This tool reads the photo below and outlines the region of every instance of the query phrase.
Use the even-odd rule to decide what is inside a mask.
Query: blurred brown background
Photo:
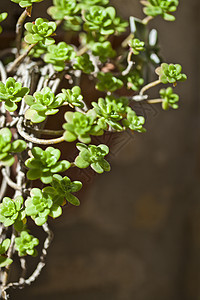
[[[128,135],[123,137],[122,141],[116,140],[116,145],[109,160],[112,166],[112,172],[98,176],[89,182],[88,189],[79,208],[66,209],[60,218],[51,223],[55,235],[54,240],[49,250],[47,265],[39,279],[32,286],[20,291],[12,291],[11,299],[38,299],[99,300],[200,300],[200,200],[199,196],[200,176],[200,150],[198,86],[199,19],[200,15],[199,6],[199,0],[182,0],[177,13],[177,20],[171,23],[158,18],[149,25],[158,29],[162,55],[167,62],[178,63],[182,64],[184,72],[189,76],[185,84],[180,83],[176,89],[180,96],[180,109],[176,111],[171,110],[167,112],[162,111],[159,105],[153,110],[147,111],[146,134],[136,134],[133,139]],[[127,18],[130,14],[142,18],[141,7],[138,0],[113,0],[112,2],[118,9],[119,14]],[[35,5],[34,13],[40,16],[44,15],[41,10],[52,1],[46,1]],[[8,5],[15,9],[16,5],[7,0],[0,3],[1,11],[8,9]],[[10,18],[8,26],[12,27],[15,18]]]

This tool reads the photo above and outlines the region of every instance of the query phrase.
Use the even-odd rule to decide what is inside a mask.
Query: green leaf
[[[13,260],[7,257],[1,256],[0,257],[0,265],[1,269],[3,267],[5,267],[9,265],[13,262]]]
[[[80,204],[80,202],[78,198],[73,195],[69,193],[66,198],[68,202],[72,204],[72,205],[79,206]]]

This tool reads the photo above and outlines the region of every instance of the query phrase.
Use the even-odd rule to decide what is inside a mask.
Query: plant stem
[[[132,33],[130,33],[128,37],[122,42],[122,46],[123,48],[127,47],[129,40],[133,39],[134,38],[134,34]]]
[[[36,44],[31,44],[24,53],[16,58],[12,64],[7,70],[8,73],[11,73],[26,57]]]
[[[20,135],[26,140],[31,142],[35,144],[46,145],[50,145],[60,143],[65,141],[64,137],[63,136],[59,137],[60,138],[45,140],[47,139],[40,139],[33,137],[32,137],[27,133],[25,132],[23,127],[22,126],[23,117],[21,117],[18,122],[16,127]]]
[[[149,99],[151,100],[147,100],[147,103],[151,104],[162,103],[163,101],[163,99]]]
[[[88,46],[86,45],[84,46],[77,51],[77,56],[81,56],[82,55],[86,52],[87,52],[88,48]]]
[[[20,53],[21,45],[21,39],[22,31],[23,27],[22,27],[25,20],[27,16],[27,13],[26,8],[19,18],[16,25],[16,44],[17,52],[16,56],[18,57]]]
[[[6,169],[4,167],[1,172],[2,172],[2,174],[6,181],[9,186],[15,190],[17,190],[21,191],[21,187],[19,186],[14,182],[13,182],[7,173]]]
[[[139,94],[139,95],[143,95],[145,91],[161,83],[161,81],[159,80],[155,80],[157,81],[154,81],[144,86],[141,90]]]
[[[153,19],[153,17],[152,16],[149,16],[145,17],[142,21],[142,23],[145,25],[149,24],[147,23]]]
[[[40,129],[34,128],[29,126],[25,126],[31,131],[39,134],[49,135],[53,135],[58,136],[63,134],[64,132],[64,130],[59,130],[55,131],[57,130]]]

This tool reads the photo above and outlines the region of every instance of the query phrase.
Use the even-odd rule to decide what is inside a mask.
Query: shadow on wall
[[[13,291],[10,299],[33,299],[106,300],[196,300],[200,299],[199,279],[200,275],[200,256],[199,252],[200,242],[200,213],[199,190],[200,174],[199,161],[199,135],[196,130],[199,126],[199,116],[197,92],[197,69],[196,65],[198,47],[197,43],[199,2],[198,0],[181,1],[176,21],[171,23],[163,21],[159,18],[152,22],[151,26],[159,29],[161,52],[166,62],[179,63],[183,65],[184,71],[190,79],[184,84],[180,84],[177,88],[181,101],[179,110],[163,112],[158,105],[156,112],[149,112],[146,125],[147,133],[143,134],[136,134],[133,138],[127,137],[122,141],[116,143],[120,146],[120,150],[115,152],[110,157],[112,172],[96,177],[80,207],[72,210],[65,210],[63,216],[52,224],[55,234],[54,242],[49,250],[48,263],[39,280],[29,288],[22,291]],[[142,11],[137,0],[111,1],[117,6],[120,14],[127,17],[131,13],[140,17]],[[44,16],[43,9],[49,1],[45,1],[38,4],[33,14],[40,12],[40,16]],[[15,7],[7,1],[1,4],[1,11],[6,10],[8,5]]]

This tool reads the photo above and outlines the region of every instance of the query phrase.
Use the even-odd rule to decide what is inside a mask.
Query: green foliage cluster
[[[143,10],[146,15],[154,17],[161,15],[165,20],[170,21],[174,21],[175,19],[175,17],[171,14],[176,11],[179,4],[179,0],[142,0],[141,3],[145,5],[145,7]]]
[[[20,7],[24,8],[32,6],[32,5],[37,2],[41,2],[44,0],[11,0],[11,1],[20,5]]]
[[[37,18],[34,23],[28,22],[25,24],[25,28],[27,31],[28,32],[26,36],[25,37],[25,41],[29,44],[37,44],[38,42],[42,42],[43,44],[47,46],[51,45],[56,42],[55,41],[51,36],[55,31],[57,26],[55,22],[50,22],[46,19],[41,18]]]
[[[156,69],[156,72],[159,76],[160,81],[165,84],[170,83],[174,84],[175,83],[178,81],[184,81],[188,78],[187,77],[185,74],[181,73],[182,69],[182,68],[180,64],[172,64],[162,63],[160,67]]]
[[[137,101],[148,101],[148,95],[144,94],[149,88],[161,83],[165,84],[169,83],[175,86],[178,81],[185,81],[187,77],[182,73],[182,67],[178,64],[157,63],[154,59],[159,80],[146,84],[147,67],[153,60],[153,56],[159,60],[157,41],[152,42],[146,25],[153,17],[160,15],[166,20],[172,21],[176,18],[172,14],[177,8],[179,0],[149,0],[141,1],[144,6],[144,13],[148,16],[141,20],[132,18],[131,33],[127,38],[119,38],[119,47],[115,45],[113,35],[119,35],[127,30],[128,22],[121,19],[117,14],[115,8],[110,5],[109,0],[53,0],[53,5],[47,10],[53,21],[38,17],[34,22],[26,22],[24,26],[26,31],[20,42],[22,25],[25,15],[30,16],[33,4],[43,0],[10,0],[25,9],[18,21],[18,35],[16,41],[17,51],[12,52],[17,55],[13,62],[11,57],[3,63],[1,69],[0,98],[2,115],[0,119],[0,165],[5,172],[5,180],[15,191],[13,198],[4,197],[0,206],[0,221],[4,227],[14,226],[14,231],[16,235],[14,243],[6,238],[0,245],[0,267],[6,267],[13,262],[7,253],[9,247],[14,247],[19,256],[37,256],[36,246],[40,243],[38,239],[29,233],[28,224],[31,218],[36,225],[45,227],[49,217],[56,218],[62,214],[62,207],[67,204],[78,206],[80,202],[76,193],[82,189],[82,181],[72,180],[68,177],[69,169],[74,168],[84,169],[90,167],[99,174],[110,171],[110,164],[105,158],[109,153],[109,146],[100,143],[95,146],[94,136],[103,136],[105,132],[121,132],[127,130],[140,133],[144,132],[145,117],[137,114],[133,103]],[[170,86],[160,90],[160,99],[154,99],[149,102],[162,102],[163,109],[178,108],[179,97]],[[76,146],[79,151],[72,161],[61,159],[61,150],[47,145],[52,145],[62,142],[74,142],[78,140]],[[54,122],[52,115],[64,112],[64,120],[63,129],[57,131],[48,129],[47,119]],[[63,29],[72,33],[66,35],[69,42],[60,41],[60,36],[55,37],[58,25],[63,25]],[[83,90],[85,82],[91,84],[91,91],[96,90],[97,96],[91,99]],[[7,172],[12,164],[17,178],[15,183]],[[48,139],[43,138],[42,134],[58,136],[58,138]],[[5,81],[2,71],[4,67],[10,77]],[[0,13],[0,23],[7,17],[7,13]],[[23,66],[27,73],[20,75],[20,70]],[[39,143],[46,146],[41,148],[37,146]],[[0,25],[0,34],[2,29]]]
[[[64,103],[65,99],[64,95],[60,93],[56,97],[49,87],[45,87],[39,92],[35,92],[33,96],[29,95],[25,96],[25,102],[31,107],[26,111],[25,115],[26,119],[30,120],[34,123],[39,123],[44,121],[47,117],[47,116],[56,114],[59,110],[58,108]]]
[[[37,256],[37,250],[34,248],[39,244],[39,240],[33,236],[31,235],[26,231],[21,231],[20,236],[15,238],[15,247],[18,252],[19,252],[19,256],[27,256],[25,255]]]
[[[44,57],[44,61],[47,63],[51,63],[56,71],[63,71],[65,67],[65,62],[68,61],[72,60],[75,56],[75,54],[74,50],[72,46],[68,45],[64,42],[61,42],[56,45],[51,45],[47,47],[48,52],[46,53]]]
[[[0,13],[0,23],[6,19],[8,15],[5,11],[4,13]],[[2,28],[0,25],[0,33],[1,33],[3,29]]]
[[[129,42],[129,46],[130,46],[132,50],[134,55],[137,55],[141,52],[139,51],[143,51],[145,50],[144,45],[145,47],[145,43],[144,42],[139,40],[140,39],[133,38],[135,39],[133,39]]]
[[[48,147],[44,150],[43,150],[39,147],[34,147],[31,151],[31,155],[32,157],[27,160],[26,160],[25,164],[29,169],[27,173],[27,178],[31,180],[35,180],[40,178],[43,183],[47,184],[51,182],[52,182],[54,173],[63,172],[67,170],[70,166],[70,163],[66,160],[58,161],[60,157],[61,153],[60,150],[52,147]]]
[[[4,240],[0,245],[0,266],[1,268],[9,265],[13,262],[13,260],[6,256],[6,253],[10,245],[10,241],[11,243],[10,238],[9,240],[8,238]]]
[[[98,124],[95,123],[96,115],[95,111],[94,110],[90,110],[85,114],[81,112],[66,112],[65,114],[65,118],[67,122],[62,126],[65,130],[64,137],[67,142],[72,142],[76,140],[77,139],[82,142],[85,143],[90,143],[91,139],[90,135],[98,136],[103,134],[103,131]]]
[[[23,140],[16,140],[12,142],[11,143],[12,135],[11,130],[7,128],[3,128],[1,129],[0,130],[0,165],[5,166],[10,166],[14,164],[15,159],[13,155],[14,153],[18,153],[23,151],[26,149],[27,145],[25,141]]]
[[[0,102],[4,102],[5,104],[5,108],[10,112],[12,112],[16,110],[18,106],[17,105],[16,103],[21,101],[24,96],[29,93],[29,89],[26,87],[22,87],[22,85],[20,82],[16,82],[14,78],[10,77],[6,80],[6,83],[0,82]]]
[[[107,145],[101,144],[97,146],[93,145],[86,145],[81,143],[77,143],[77,147],[80,152],[78,156],[76,157],[75,161],[75,165],[80,168],[87,168],[89,165],[96,172],[101,174],[105,171],[110,171],[110,164],[103,158],[109,153],[109,149]]]
[[[161,98],[165,101],[162,102],[162,107],[164,110],[168,110],[170,106],[171,107],[174,109],[178,109],[178,107],[179,107],[177,103],[179,100],[179,95],[178,95],[174,93],[173,94],[173,89],[170,87],[166,88],[168,89],[162,89],[160,90],[160,94]]]
[[[10,197],[4,197],[2,202],[0,205],[0,222],[2,222],[3,223],[5,227],[12,225],[15,223],[18,225],[19,222],[25,219],[25,212],[22,206],[23,202],[23,197],[19,196],[14,199],[8,198]]]

